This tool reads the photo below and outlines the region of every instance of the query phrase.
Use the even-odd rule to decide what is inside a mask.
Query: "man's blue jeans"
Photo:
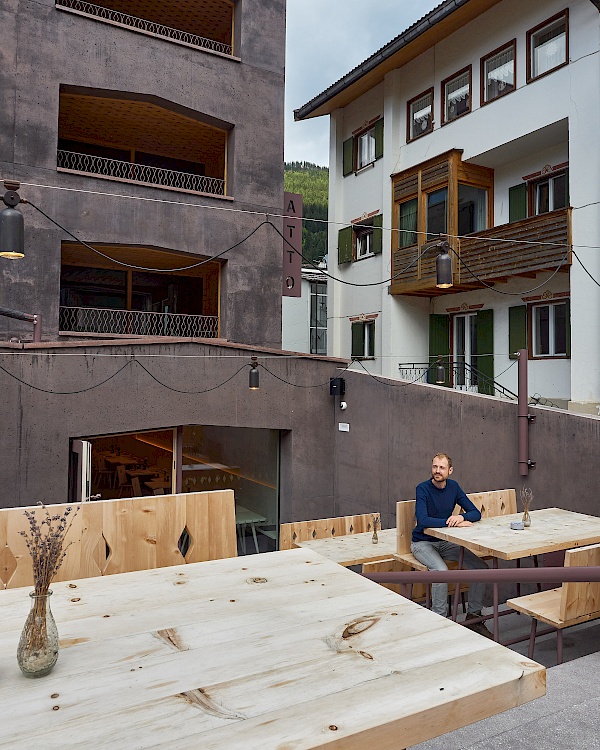
[[[460,547],[453,543],[442,540],[434,541],[419,541],[411,543],[411,551],[415,558],[430,570],[448,570],[445,560],[458,561],[460,551]],[[448,585],[443,583],[433,583],[432,588],[432,611],[444,617],[448,616]],[[468,613],[480,612],[483,608],[487,585],[482,583],[473,583],[469,585],[468,602]],[[469,550],[465,548],[463,564],[466,569],[488,569],[486,563]]]

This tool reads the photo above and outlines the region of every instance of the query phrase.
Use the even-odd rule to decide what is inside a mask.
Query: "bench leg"
[[[453,606],[452,611],[452,620],[455,621],[457,620],[458,612],[458,605],[460,597],[460,582],[455,583],[455,589]],[[458,570],[462,570],[464,559],[464,550],[465,548],[461,546],[460,549],[458,563]]]
[[[557,665],[563,663],[563,628],[559,628],[557,631]]]
[[[426,594],[426,608],[431,609],[431,584],[427,583],[425,584]]]
[[[528,653],[528,658],[533,660],[535,641],[537,626],[537,620],[533,617],[532,620],[530,635]]]
[[[517,582],[516,587],[517,597],[521,597],[521,586],[520,582]],[[521,559],[517,557],[516,564],[516,566],[519,570],[521,567]]]

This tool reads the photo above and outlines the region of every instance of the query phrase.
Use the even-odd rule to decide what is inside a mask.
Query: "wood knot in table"
[[[359,647],[360,641],[360,636],[380,621],[381,616],[371,616],[367,617],[358,618],[346,625],[340,635],[336,634],[325,638],[326,644],[333,650],[338,653],[355,654],[367,660],[373,660],[373,656]]]
[[[259,584],[266,583],[267,579],[263,577],[254,577],[246,580],[247,583],[252,584]]]
[[[175,650],[180,651],[185,651],[190,650],[182,641],[177,630],[173,628],[165,629],[156,632],[155,636],[162,640]]]
[[[188,691],[181,693],[176,696],[183,698],[186,702],[204,712],[219,718],[233,720],[239,720],[248,718],[244,715],[220,704],[210,696],[204,688]]]

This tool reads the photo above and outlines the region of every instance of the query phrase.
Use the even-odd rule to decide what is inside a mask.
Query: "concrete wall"
[[[278,358],[275,352],[171,341],[130,347],[66,345],[37,349],[3,349],[0,353],[1,368],[31,385],[54,391],[82,390],[116,375],[99,388],[70,396],[50,395],[23,385],[0,369],[0,385],[4,393],[0,414],[0,506],[66,501],[69,438],[171,427],[185,424],[281,429],[281,522],[381,510],[385,527],[394,524],[396,500],[413,498],[415,485],[429,476],[431,455],[446,450],[454,459],[455,477],[467,492],[523,486],[517,467],[517,405],[491,397],[460,393],[442,387],[377,380],[364,373],[345,372],[347,411],[339,410],[339,400],[329,395],[328,378],[339,375],[342,362],[320,358]],[[600,515],[600,500],[591,466],[595,465],[600,437],[600,418],[536,407],[530,411],[538,417],[530,430],[530,456],[538,466],[524,482],[534,490],[534,508],[555,506]],[[251,354],[269,356],[261,362],[288,385],[261,368],[260,391],[249,391],[246,367],[226,385],[209,393],[197,395],[175,393],[158,384],[134,361],[115,375],[126,362],[136,358],[158,379],[173,388],[189,391],[206,389],[226,380],[247,362]],[[339,432],[339,422],[349,423],[350,432]]]
[[[279,213],[283,202],[283,141],[285,0],[243,0],[236,61],[55,9],[54,0],[7,0],[0,10],[0,178],[23,181],[22,194],[75,234],[88,242],[148,245],[208,256],[217,254],[249,234],[265,217],[210,209],[231,208]],[[228,185],[232,201],[55,172],[60,84],[153,96],[234,125],[229,144]],[[280,346],[281,239],[266,226],[249,240],[226,256],[222,282],[222,335],[232,340]],[[55,338],[58,328],[60,241],[69,238],[30,207],[22,206],[26,228],[26,259],[0,263],[0,298],[4,306],[42,314],[47,338]],[[0,336],[22,335],[29,327],[0,318]],[[31,186],[32,184],[65,188],[60,191]],[[71,189],[116,194],[99,196]],[[155,201],[177,201],[180,206]]]

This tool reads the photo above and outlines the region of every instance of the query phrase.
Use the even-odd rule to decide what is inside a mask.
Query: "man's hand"
[[[466,521],[462,515],[454,515],[447,518],[446,525],[450,527],[465,527],[474,525],[470,521]]]

